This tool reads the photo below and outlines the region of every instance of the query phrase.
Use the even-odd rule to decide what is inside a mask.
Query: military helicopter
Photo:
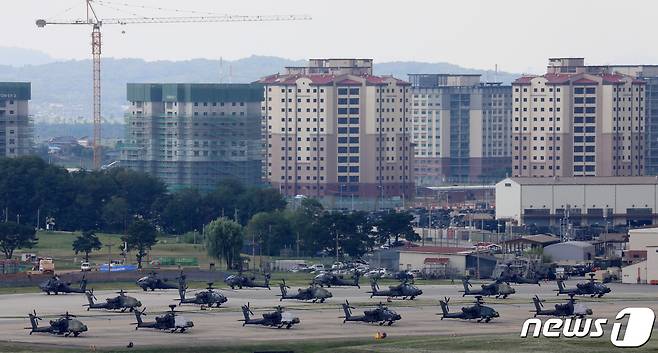
[[[534,317],[541,316],[571,317],[583,318],[587,315],[592,315],[593,311],[589,308],[588,308],[583,304],[577,304],[574,298],[574,293],[569,293],[570,299],[564,304],[555,304],[555,309],[551,310],[543,310],[543,304],[544,300],[542,300],[536,295],[532,298],[536,309]]]
[[[95,296],[92,290],[85,292],[89,303],[82,306],[87,306],[87,310],[94,309],[117,310],[121,310],[121,312],[125,312],[127,310],[132,311],[136,310],[137,307],[141,307],[142,303],[138,300],[133,297],[127,296],[123,290],[116,292],[120,295],[113,298],[107,298],[105,303],[96,303],[97,298]]]
[[[351,281],[343,279],[343,277],[330,272],[322,273],[314,277],[311,283],[322,287],[327,286],[327,287],[336,286],[355,286],[360,289],[359,281],[361,274],[356,270]]]
[[[75,288],[71,287],[71,283],[64,282],[58,277],[60,276],[55,276],[39,284],[40,291],[46,292],[49,296],[52,292],[56,295],[59,293],[86,293],[87,280],[84,274],[80,282],[79,288]]]
[[[380,326],[387,324],[390,326],[396,321],[400,320],[401,316],[394,311],[389,309],[380,302],[376,308],[372,310],[365,310],[364,315],[356,316],[352,315],[352,309],[356,309],[350,305],[346,299],[345,303],[341,304],[345,314],[343,323],[350,321],[358,322],[359,321],[369,323],[379,323]]]
[[[439,301],[442,311],[442,313],[436,315],[442,315],[441,320],[445,318],[451,318],[467,320],[477,319],[477,323],[483,321],[483,319],[486,324],[494,318],[499,317],[499,313],[491,307],[485,306],[481,296],[477,295],[475,298],[475,305],[468,307],[462,307],[460,312],[450,313],[448,304],[450,298],[445,298]]]
[[[42,319],[37,315],[35,309],[33,313],[29,313],[28,316],[30,321],[31,327],[25,328],[30,330],[30,335],[35,332],[40,333],[49,333],[59,335],[64,335],[66,338],[72,334],[74,337],[78,337],[80,333],[88,331],[88,327],[80,321],[76,319],[72,319],[77,316],[68,313],[62,314],[57,320],[50,320],[49,326],[39,327],[38,322]]]
[[[496,280],[498,282],[502,282],[520,284],[536,284],[541,286],[538,278],[532,278],[524,277],[518,274],[511,269],[512,265],[511,263],[507,263],[507,267],[499,276]]]
[[[264,288],[271,289],[269,284],[271,276],[269,273],[264,275],[264,282],[261,284],[255,281],[256,277],[254,276],[249,277],[243,276],[241,272],[236,275],[230,275],[225,278],[224,282],[233,289],[237,288],[242,289],[243,287],[252,288]]]
[[[135,283],[145,291],[149,290],[153,291],[156,289],[177,289],[179,286],[173,283],[169,283],[169,280],[166,278],[162,279],[158,277],[156,272],[151,272],[146,276],[139,278]],[[180,276],[183,276],[182,271]]]
[[[327,298],[331,298],[333,296],[332,293],[325,289],[316,285],[311,284],[308,288],[304,289],[299,288],[297,294],[293,294],[289,295],[287,291],[290,287],[286,285],[285,280],[279,285],[281,291],[280,300],[289,299],[306,301],[310,300],[314,303],[318,302],[323,303]]]
[[[170,311],[161,316],[155,317],[155,321],[151,322],[145,322],[142,320],[142,316],[146,316],[145,312],[146,308],[140,311],[135,309],[134,313],[136,318],[135,329],[136,331],[140,328],[149,328],[163,330],[169,330],[173,333],[178,332],[182,333],[194,326],[193,322],[186,320],[183,316],[179,315],[175,312],[176,305],[169,305]]]
[[[227,302],[228,298],[217,291],[214,290],[213,286],[213,282],[208,282],[207,285],[208,285],[205,291],[201,291],[196,293],[193,298],[185,298],[187,287],[183,282],[179,288],[179,305],[186,304],[194,304],[201,305],[201,309],[205,309],[206,307],[211,308],[214,304],[218,309],[221,304]]]
[[[477,290],[471,290],[472,285],[468,277],[461,280],[464,288],[463,294],[462,296],[470,295],[481,296],[495,296],[497,299],[501,297],[504,299],[510,295],[515,293],[515,289],[508,284],[504,282],[499,281],[495,281],[489,284],[485,284],[481,285],[481,289]]]
[[[590,280],[586,282],[577,283],[575,288],[566,288],[562,280],[557,281],[558,286],[557,295],[564,294],[570,295],[572,293],[575,295],[588,295],[593,298],[594,297],[600,298],[606,294],[611,292],[611,289],[605,285],[594,280],[595,273],[589,273]]]
[[[263,314],[261,319],[252,319],[250,315],[255,315],[251,310],[248,302],[247,305],[243,305],[242,308],[244,319],[237,321],[243,321],[243,326],[248,325],[259,325],[280,328],[284,327],[289,330],[294,325],[300,323],[300,319],[285,311],[281,306],[277,306],[273,312],[265,313]]]
[[[371,293],[371,298],[377,296],[381,296],[390,298],[395,297],[402,297],[403,301],[408,298],[411,300],[416,299],[414,298],[422,294],[423,292],[415,286],[411,284],[410,285],[406,279],[399,284],[394,286],[389,286],[389,290],[379,290],[378,284],[376,280],[371,280],[371,287],[372,291],[366,293]]]

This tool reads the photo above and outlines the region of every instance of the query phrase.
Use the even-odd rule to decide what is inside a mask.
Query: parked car
[[[82,262],[80,268],[82,272],[86,272],[91,271],[92,268],[89,262]]]

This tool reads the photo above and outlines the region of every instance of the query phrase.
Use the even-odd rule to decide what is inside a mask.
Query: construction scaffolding
[[[173,190],[190,187],[194,187],[200,190],[211,190],[223,179],[235,179],[249,185],[260,184],[262,179],[261,108],[263,90],[261,85],[229,84],[172,84],[143,86],[129,85],[129,98],[132,107],[126,118],[126,142],[122,150],[121,165],[159,177]],[[143,92],[144,87],[150,92]]]
[[[34,142],[33,139],[34,134],[33,127],[34,126],[32,118],[29,114],[28,103],[31,98],[31,87],[30,83],[24,82],[0,82],[0,157],[14,157],[31,154]]]

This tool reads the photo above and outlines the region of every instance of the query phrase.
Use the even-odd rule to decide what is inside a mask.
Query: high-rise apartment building
[[[483,182],[499,180],[511,171],[511,131],[512,91],[511,87],[495,83],[480,83],[480,75],[474,74],[461,75],[443,74],[409,74],[412,101],[410,109],[412,140],[415,147],[415,175],[417,184],[427,186],[438,185],[448,182]]]
[[[658,65],[610,65],[608,66],[602,66],[602,68],[612,72],[616,72],[632,76],[645,81],[645,98],[644,112],[645,128],[645,156],[644,175],[658,175]]]
[[[29,101],[31,98],[31,84],[27,82],[0,82],[0,157],[15,157],[30,154],[33,144],[33,125],[31,117],[29,115]]]
[[[258,81],[265,86],[265,100],[263,104],[264,130],[266,145],[266,177],[271,185],[287,195],[299,195],[341,197],[386,198],[396,196],[410,196],[413,189],[413,151],[410,140],[409,107],[409,83],[392,77],[372,75],[372,59],[311,59],[306,67],[287,67],[285,73],[268,76]]]
[[[627,176],[644,175],[645,81],[599,66],[587,67],[582,58],[551,58],[546,74],[539,76],[524,76],[513,82],[513,117],[512,144],[513,148],[512,171],[514,176],[548,177],[561,176]]]
[[[236,179],[248,184],[257,184],[261,182],[261,103],[263,99],[263,86],[258,84],[129,84],[127,86],[127,98],[130,104],[126,119],[126,138],[121,161],[122,165],[136,170],[143,171],[160,178],[172,189],[192,187],[202,190],[212,189],[222,179]]]

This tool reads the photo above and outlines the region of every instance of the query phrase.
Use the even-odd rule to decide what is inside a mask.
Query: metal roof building
[[[513,221],[518,224],[558,225],[566,219],[572,225],[587,225],[598,224],[603,225],[630,224],[636,226],[655,223],[658,206],[658,178],[646,176],[638,177],[603,177],[507,178],[496,184],[496,218]]]
[[[576,263],[593,260],[595,255],[595,248],[591,243],[579,241],[570,241],[568,242],[557,243],[544,247],[543,254],[550,257],[553,262],[562,263]]]

